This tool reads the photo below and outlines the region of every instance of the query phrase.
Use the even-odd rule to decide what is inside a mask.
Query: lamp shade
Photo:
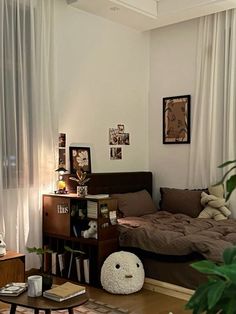
[[[60,167],[54,171],[59,172],[59,174],[63,174],[68,171],[68,170],[63,167]]]

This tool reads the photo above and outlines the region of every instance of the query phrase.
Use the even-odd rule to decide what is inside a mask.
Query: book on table
[[[17,283],[14,282],[7,284],[1,288],[0,289],[0,295],[3,296],[17,296],[24,292],[27,288],[27,284],[26,283],[16,282]]]
[[[43,292],[43,296],[50,299],[60,302],[71,298],[77,296],[86,292],[86,288],[83,286],[71,283],[72,282],[66,282],[66,283],[59,285]]]

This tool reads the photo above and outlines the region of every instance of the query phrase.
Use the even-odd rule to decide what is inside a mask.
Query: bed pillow
[[[117,194],[112,194],[111,197],[116,198],[118,201],[118,208],[122,213],[124,217],[133,216],[140,216],[148,214],[151,214],[157,211],[157,209],[149,193],[145,190],[141,190],[141,191],[129,193]]]
[[[200,201],[201,199],[201,194],[203,190],[193,190],[181,189],[171,188],[162,187],[160,190],[161,194],[160,209],[163,210],[176,214],[176,213],[180,213],[185,214],[193,218],[198,217],[199,213],[203,210],[203,208]]]

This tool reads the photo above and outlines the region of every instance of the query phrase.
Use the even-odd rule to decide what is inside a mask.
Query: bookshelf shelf
[[[117,212],[117,200],[110,198],[79,198],[74,195],[65,195],[45,194],[43,197],[43,243],[44,247],[48,247],[54,251],[53,257],[49,256],[44,260],[44,269],[47,270],[53,268],[53,273],[66,278],[83,283],[88,283],[95,286],[100,286],[100,271],[103,263],[107,256],[118,249],[118,232],[114,217]],[[83,231],[89,229],[88,224],[91,219],[97,221],[97,239],[93,238],[83,238]],[[85,254],[65,252],[65,246],[68,246],[74,250],[78,250],[84,252]],[[58,260],[58,254],[60,257],[60,264]],[[79,258],[83,261],[78,262]],[[78,270],[79,264],[81,269]]]

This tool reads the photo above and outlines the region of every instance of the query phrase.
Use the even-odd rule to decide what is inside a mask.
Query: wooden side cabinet
[[[2,257],[0,257],[0,287],[1,287],[8,283],[13,282],[25,282],[25,256],[24,254],[20,254],[13,251],[7,251],[6,255]]]
[[[54,252],[51,257],[51,261],[47,260],[48,265],[44,265],[45,269],[53,269],[53,274],[67,278],[76,281],[88,283],[95,286],[100,286],[100,271],[103,263],[107,256],[118,250],[118,232],[115,218],[117,213],[117,200],[110,198],[79,198],[74,194],[63,195],[51,194],[45,194],[43,197],[43,246],[49,248]],[[89,228],[89,223],[92,219],[97,222],[97,238],[85,238],[82,233]],[[71,254],[65,251],[65,246],[84,252],[84,254]],[[85,266],[85,260],[89,263]],[[85,275],[86,271],[90,274]]]

